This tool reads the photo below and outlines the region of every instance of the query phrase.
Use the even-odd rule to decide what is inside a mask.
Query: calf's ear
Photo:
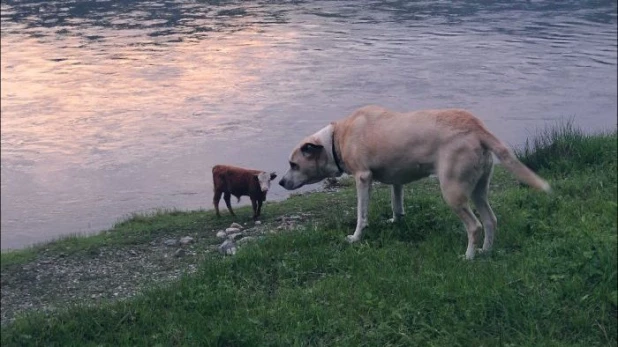
[[[271,182],[273,180],[277,177],[277,175],[275,172],[271,172],[270,174],[270,178]]]
[[[309,158],[317,156],[323,149],[323,146],[321,145],[310,143],[305,143],[300,148],[303,155],[304,156]]]

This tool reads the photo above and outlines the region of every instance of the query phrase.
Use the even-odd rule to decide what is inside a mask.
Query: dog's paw
[[[490,253],[491,249],[492,248],[477,248],[476,251],[476,253],[480,255],[481,254],[486,254]]]
[[[477,248],[476,251],[477,256],[481,258],[482,259],[489,257],[492,255],[492,249],[490,248],[487,249],[483,248]]]
[[[353,235],[347,235],[346,237],[346,241],[349,243],[354,243],[358,241],[359,241],[359,237],[357,237]]]
[[[391,218],[387,219],[387,223],[396,223],[401,221],[404,217],[404,215],[402,214]]]
[[[490,249],[488,249],[476,248],[473,252],[467,251],[466,254],[465,254],[460,257],[465,260],[472,260],[474,259],[476,254],[477,254],[480,256],[485,256],[489,254],[490,253]]]

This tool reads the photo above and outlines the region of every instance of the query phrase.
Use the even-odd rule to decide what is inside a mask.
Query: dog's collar
[[[340,161],[336,151],[335,144],[335,133],[333,128],[332,135],[332,152],[333,158],[338,170],[338,174],[340,175],[344,173],[344,171],[341,166],[340,163]]]

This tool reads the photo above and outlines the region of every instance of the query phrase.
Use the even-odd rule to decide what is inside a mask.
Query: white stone
[[[230,227],[225,230],[225,231],[227,234],[231,234],[240,232],[240,228]]]
[[[182,245],[186,245],[194,242],[194,238],[193,238],[189,236],[185,236],[180,239],[180,244]]]
[[[164,241],[164,245],[169,246],[175,246],[177,244],[177,240],[175,239],[168,239]]]
[[[239,224],[234,222],[234,224],[233,222],[230,226],[230,228],[235,228],[242,229],[243,227]]]
[[[218,233],[217,231],[216,237],[221,238],[226,238],[227,236],[226,232],[224,231],[219,231]]]
[[[229,240],[225,240],[218,248],[219,252],[225,255],[234,255],[236,252],[236,246],[233,241]]]

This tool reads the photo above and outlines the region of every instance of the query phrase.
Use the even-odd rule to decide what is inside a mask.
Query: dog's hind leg
[[[372,176],[370,172],[362,172],[355,175],[357,195],[357,224],[353,235],[348,235],[346,238],[348,242],[352,243],[360,240],[362,235],[363,230],[368,224],[368,205],[371,192]]]
[[[389,219],[389,222],[395,222],[400,220],[404,216],[403,197],[403,185],[399,184],[393,184],[391,187],[391,202],[392,208],[393,218]]]
[[[475,254],[475,246],[479,237],[482,228],[481,224],[474,214],[469,205],[469,199],[465,184],[456,180],[449,181],[448,179],[441,179],[440,185],[444,199],[454,212],[460,218],[464,224],[467,232],[468,239],[468,243],[465,255],[465,258],[469,260],[473,259]]]
[[[490,251],[493,245],[497,224],[497,220],[488,201],[487,197],[492,170],[491,166],[481,178],[472,192],[472,199],[478,211],[481,218],[484,230],[484,240],[482,250],[483,252]]]

